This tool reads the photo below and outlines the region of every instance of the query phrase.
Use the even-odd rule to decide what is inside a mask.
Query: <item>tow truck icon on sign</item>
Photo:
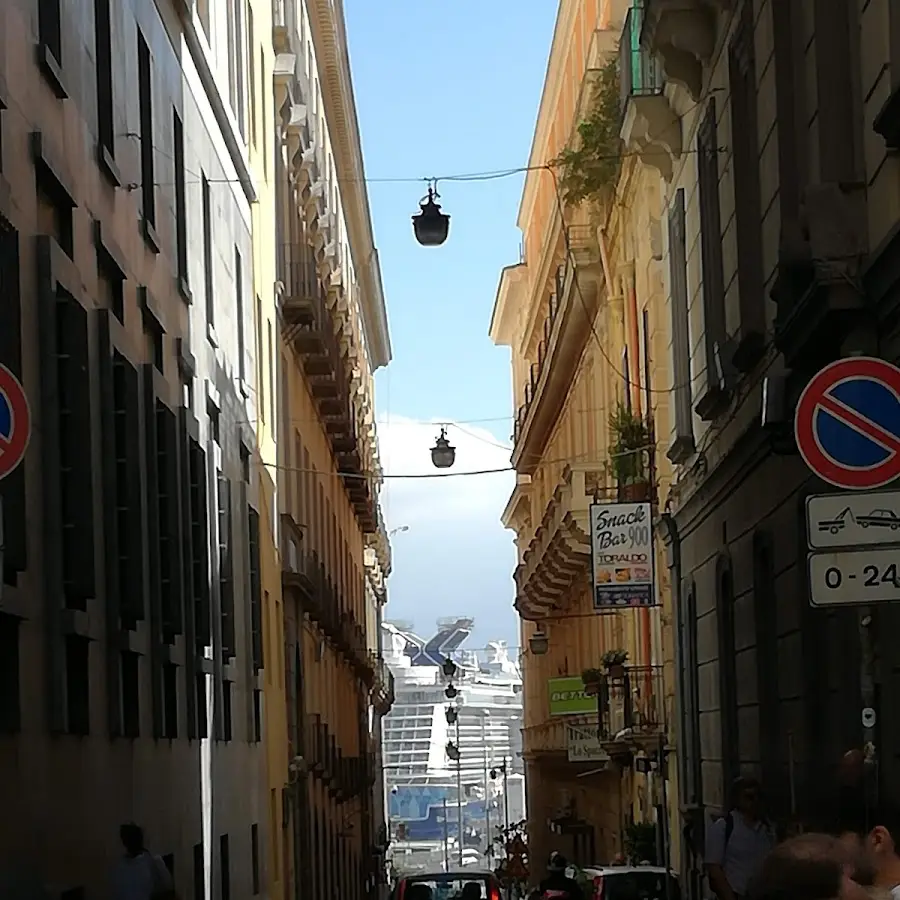
[[[832,519],[820,521],[818,525],[819,531],[826,532],[836,535],[850,524],[856,524],[865,530],[870,527],[881,528],[888,528],[893,531],[900,529],[900,517],[891,509],[876,509],[865,515],[854,517],[851,510],[848,506],[842,512]]]

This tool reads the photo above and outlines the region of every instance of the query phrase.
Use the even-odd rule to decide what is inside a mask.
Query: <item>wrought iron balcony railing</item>
[[[601,742],[612,743],[639,743],[647,741],[658,741],[667,731],[663,668],[659,666],[626,666],[621,674],[607,674],[601,682],[598,703]]]
[[[641,32],[643,25],[644,5],[643,0],[635,0],[627,14],[619,46],[620,95],[621,109],[623,116],[631,97],[652,95],[661,93],[664,85],[662,68],[658,61],[641,46]]]

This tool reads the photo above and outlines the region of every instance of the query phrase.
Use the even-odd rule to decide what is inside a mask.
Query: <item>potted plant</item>
[[[596,668],[587,668],[582,673],[582,679],[586,694],[590,696],[595,696],[599,694],[600,686],[604,676],[603,670]]]
[[[610,678],[622,678],[625,673],[625,664],[628,658],[628,654],[626,650],[620,648],[611,650],[605,652],[602,659],[604,667]]]
[[[617,403],[616,409],[609,415],[610,441],[609,450],[610,460],[609,465],[611,473],[620,488],[624,500],[634,502],[646,500],[649,495],[649,455],[652,451],[652,436],[648,422],[622,403]]]

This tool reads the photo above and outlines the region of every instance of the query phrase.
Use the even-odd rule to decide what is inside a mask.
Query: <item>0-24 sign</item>
[[[810,601],[813,606],[864,605],[870,603],[895,601],[900,600],[900,548],[869,548],[857,550],[846,550],[830,553],[813,553],[809,555],[808,562]]]

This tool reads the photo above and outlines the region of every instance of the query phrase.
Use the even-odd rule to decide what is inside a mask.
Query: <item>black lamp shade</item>
[[[412,220],[415,236],[418,243],[423,246],[440,246],[446,241],[449,233],[450,215],[441,212],[440,206],[436,204],[429,193],[428,198],[420,204],[420,212],[412,216]]]
[[[546,633],[542,631],[535,631],[533,635],[529,638],[529,646],[533,655],[544,655],[548,652],[549,646],[549,641]]]
[[[443,430],[436,441],[435,445],[431,450],[431,455],[433,464],[436,468],[443,469],[452,467],[455,462],[455,449],[449,442]]]

